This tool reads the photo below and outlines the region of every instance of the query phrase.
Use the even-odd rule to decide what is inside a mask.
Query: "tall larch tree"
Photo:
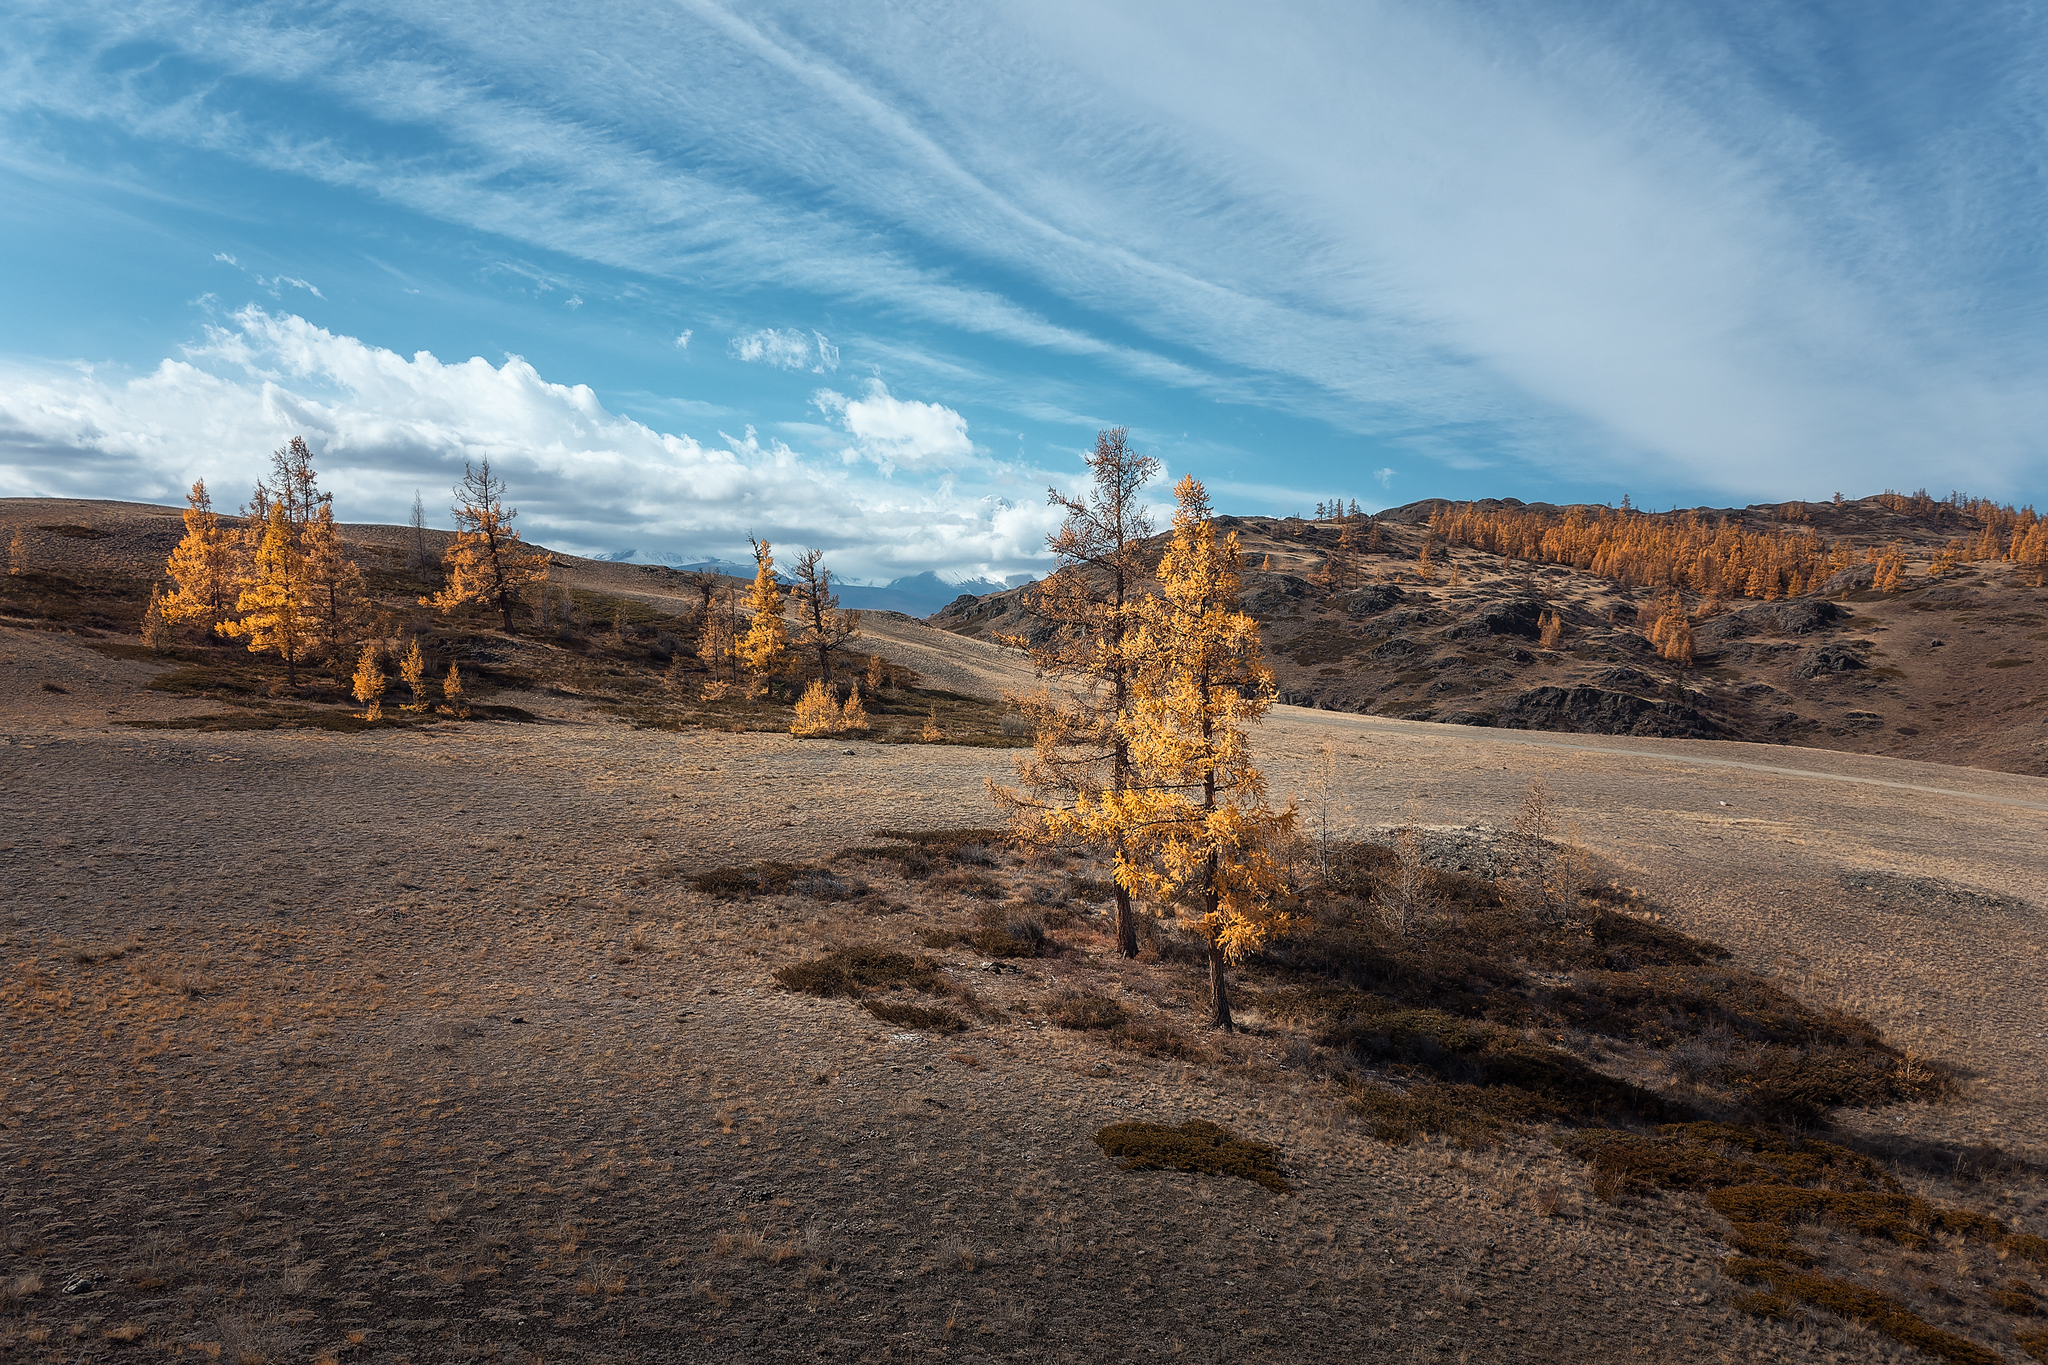
[[[163,615],[172,622],[198,622],[210,633],[228,616],[239,593],[240,561],[238,538],[215,511],[203,479],[195,481],[187,496],[188,506],[184,514],[186,533],[170,557],[166,568],[177,589],[162,602]]]
[[[409,533],[406,538],[407,548],[407,570],[415,574],[423,574],[431,567],[433,560],[427,541],[424,503],[418,489],[410,513],[408,525]]]
[[[283,506],[289,523],[301,534],[313,523],[321,507],[331,505],[332,495],[318,489],[316,472],[312,468],[310,450],[302,438],[295,436],[285,446],[272,454],[274,484],[269,490],[270,496]]]
[[[315,622],[321,645],[337,661],[344,659],[369,627],[370,607],[361,572],[339,534],[330,502],[322,501],[302,537],[306,562],[309,610]]]
[[[458,529],[453,542],[443,555],[450,579],[444,591],[418,600],[448,613],[472,601],[499,611],[504,632],[512,632],[512,606],[526,587],[547,581],[548,555],[529,551],[512,524],[518,511],[504,507],[506,484],[493,474],[487,458],[474,466],[465,463],[465,474],[455,488],[454,518]]]
[[[764,540],[753,540],[757,569],[748,597],[749,629],[736,643],[736,652],[758,688],[785,667],[788,650],[788,630],[781,587],[775,576],[771,544]]]
[[[707,598],[702,615],[697,646],[697,656],[712,676],[712,685],[719,689],[728,689],[737,682],[738,658],[737,649],[741,636],[729,589],[717,589],[715,597]]]
[[[1028,649],[1038,672],[1065,685],[1065,694],[1057,697],[1049,690],[1019,701],[1036,734],[1032,755],[1018,764],[1020,791],[994,790],[1029,830],[1068,837],[1085,830],[1116,863],[1127,860],[1127,836],[1122,826],[1046,818],[1132,786],[1133,770],[1127,726],[1140,658],[1128,648],[1148,572],[1143,549],[1154,529],[1141,499],[1143,488],[1159,473],[1159,461],[1131,450],[1125,427],[1102,431],[1088,460],[1093,487],[1080,497],[1048,489],[1048,503],[1063,509],[1063,521],[1046,540],[1060,567],[1027,598],[1028,610],[1049,629],[1036,644],[1019,637],[1008,642]],[[1114,926],[1119,952],[1133,958],[1139,949],[1129,886],[1119,879],[1114,890]]]
[[[833,592],[831,571],[822,563],[823,552],[814,548],[804,550],[794,566],[792,596],[796,602],[800,636],[798,646],[816,654],[822,680],[828,693],[833,692],[832,671],[832,654],[860,635],[861,612],[840,609],[838,596]]]
[[[1271,809],[1263,775],[1253,761],[1249,730],[1273,705],[1273,677],[1262,658],[1258,624],[1239,608],[1241,553],[1235,533],[1218,538],[1204,487],[1190,476],[1177,485],[1175,527],[1158,571],[1160,594],[1144,599],[1140,620],[1125,642],[1125,653],[1136,662],[1131,712],[1124,722],[1135,780],[1127,789],[1102,794],[1099,819],[1122,831],[1133,854],[1118,860],[1117,881],[1162,903],[1193,907],[1182,915],[1207,944],[1213,1026],[1233,1028],[1225,969],[1291,929],[1278,850],[1292,835],[1297,813]]]
[[[238,619],[224,621],[216,628],[224,635],[247,638],[249,651],[277,650],[287,667],[287,686],[296,686],[296,664],[305,657],[314,641],[314,624],[307,611],[305,560],[282,500],[270,500],[267,527],[256,554],[253,573],[237,600]]]

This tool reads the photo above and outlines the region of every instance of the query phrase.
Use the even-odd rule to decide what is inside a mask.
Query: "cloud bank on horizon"
[[[995,492],[898,486],[885,476],[896,465],[957,457],[965,451],[965,423],[942,406],[896,400],[877,379],[858,402],[830,395],[849,442],[835,462],[808,461],[778,439],[763,442],[752,425],[714,445],[658,431],[607,410],[589,387],[553,384],[516,356],[495,367],[479,357],[447,365],[424,351],[410,358],[249,306],[179,358],[115,383],[83,370],[10,384],[0,398],[0,426],[43,433],[43,457],[16,452],[50,492],[66,496],[122,496],[175,503],[196,471],[225,511],[268,474],[268,448],[281,430],[306,436],[325,486],[346,491],[339,511],[345,520],[364,520],[354,503],[393,507],[415,496],[423,471],[458,471],[483,459],[511,479],[528,537],[554,546],[601,554],[671,543],[731,550],[732,528],[784,545],[795,542],[837,549],[853,573],[890,578],[942,565],[1001,566],[1032,562],[1053,520],[1043,507]],[[1043,489],[1044,475],[990,469],[985,483],[1019,491]]]
[[[876,575],[923,567],[998,574],[1039,565],[1046,481],[1072,482],[1096,428],[1118,423],[1233,510],[1293,512],[1328,494],[1379,504],[1430,495],[1741,502],[1930,483],[2031,500],[2048,455],[2048,183],[2040,147],[2048,118],[2048,22],[2025,7],[1442,5],[1196,7],[1126,1],[837,9],[787,4],[404,6],[28,3],[10,12],[0,62],[0,246],[24,266],[0,287],[0,492],[167,497],[198,473],[239,483],[293,430],[308,435],[331,483],[371,515],[391,516],[481,452],[507,471],[531,520],[571,548],[733,549],[748,530],[831,546]]]

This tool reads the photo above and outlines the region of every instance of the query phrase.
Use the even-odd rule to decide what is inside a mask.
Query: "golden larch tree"
[[[1048,502],[1064,511],[1062,523],[1046,542],[1059,567],[1026,597],[1026,608],[1045,628],[1037,641],[1014,637],[1005,643],[1028,649],[1037,672],[1062,684],[1063,696],[1046,689],[1031,697],[1011,698],[1034,727],[1032,755],[1018,762],[1019,789],[991,788],[1028,834],[1092,838],[1114,862],[1125,859],[1127,834],[1114,822],[1099,825],[1047,817],[1132,786],[1133,767],[1127,727],[1140,657],[1129,649],[1147,576],[1144,549],[1153,529],[1141,493],[1159,471],[1159,461],[1130,449],[1125,427],[1101,431],[1088,461],[1093,487],[1079,497],[1048,489]],[[1119,880],[1114,890],[1114,930],[1120,953],[1133,958],[1139,949],[1129,887]],[[938,726],[930,721],[925,738],[934,738]]]
[[[459,717],[467,717],[470,713],[459,668],[459,662],[452,660],[443,685],[444,701],[451,711]]]
[[[412,701],[405,709],[423,713],[428,709],[425,659],[416,635],[411,640],[399,663],[400,674],[412,694]]]
[[[187,496],[188,506],[184,513],[185,535],[169,557],[166,570],[177,587],[163,602],[163,614],[170,622],[198,622],[210,633],[228,616],[238,595],[241,572],[240,537],[221,523],[203,479],[195,481]]]
[[[849,693],[842,707],[839,725],[842,732],[849,733],[866,732],[870,727],[869,716],[857,691]]]
[[[387,686],[387,679],[380,665],[380,651],[376,642],[364,642],[352,680],[352,691],[357,701],[365,707],[362,719],[373,722],[381,719],[381,701]]]
[[[841,709],[829,692],[825,682],[821,679],[811,682],[796,704],[790,734],[800,737],[814,737],[834,733],[840,727]]]
[[[757,690],[787,665],[788,632],[781,586],[775,576],[771,544],[764,540],[752,541],[757,569],[748,597],[749,630],[735,645],[737,656],[749,673]]]
[[[473,601],[498,610],[504,632],[512,632],[512,606],[526,586],[547,583],[548,555],[529,551],[511,524],[518,512],[503,505],[507,485],[493,474],[487,458],[473,467],[466,462],[464,476],[455,488],[453,512],[458,531],[443,557],[450,578],[443,592],[418,600],[446,612]]]
[[[1660,604],[1659,613],[1647,632],[1647,637],[1665,660],[1689,667],[1694,661],[1693,639],[1689,615],[1680,596],[1675,592],[1666,596]]]
[[[1207,943],[1213,1025],[1233,1028],[1225,968],[1290,930],[1279,850],[1292,836],[1297,813],[1271,809],[1263,775],[1253,762],[1249,729],[1273,704],[1273,675],[1262,659],[1258,624],[1238,606],[1241,554],[1235,533],[1218,538],[1203,485],[1188,476],[1174,490],[1178,506],[1172,536],[1158,569],[1160,594],[1143,599],[1139,622],[1125,639],[1125,653],[1136,662],[1131,709],[1121,726],[1128,738],[1134,779],[1128,787],[1078,799],[1070,810],[1050,813],[1048,821],[1101,839],[1114,833],[1124,849],[1114,869],[1118,885],[1182,909],[1183,922]]]
[[[239,618],[221,622],[216,629],[224,635],[247,638],[249,651],[277,650],[287,666],[287,686],[296,686],[296,666],[314,644],[314,623],[307,612],[305,559],[282,500],[270,500],[267,527],[256,554],[253,576],[239,595],[236,607]]]
[[[361,572],[340,536],[330,503],[323,500],[302,535],[306,563],[308,603],[321,643],[333,659],[340,660],[369,627],[370,607]]]

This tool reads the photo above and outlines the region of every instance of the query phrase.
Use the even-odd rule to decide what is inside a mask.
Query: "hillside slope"
[[[1538,564],[1435,541],[1433,582],[1416,571],[1432,512],[1446,504],[1427,501],[1375,517],[1375,548],[1338,552],[1339,527],[1293,519],[1221,517],[1245,552],[1244,605],[1262,624],[1282,701],[1320,709],[1470,725],[1597,734],[1751,740],[1886,755],[2048,775],[2048,694],[2039,660],[2048,638],[2048,596],[2021,565],[1970,563],[1935,580],[1913,571],[1900,592],[1875,592],[1867,569],[1851,570],[1835,589],[1776,601],[1729,600],[1718,611],[1688,593],[1687,607],[1714,613],[1694,621],[1695,659],[1689,667],[1664,660],[1645,635],[1656,593],[1571,568]],[[1897,543],[1926,552],[1958,534],[1956,525],[1865,501],[1803,505],[1817,533],[1862,547]],[[931,618],[933,624],[975,638],[1042,635],[1028,586],[980,598],[961,598]],[[1564,626],[1557,649],[1540,647],[1541,619],[1554,611]],[[1764,523],[1778,509],[1736,509],[1712,515]]]

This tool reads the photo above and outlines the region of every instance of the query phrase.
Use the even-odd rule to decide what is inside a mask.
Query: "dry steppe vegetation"
[[[1265,727],[1276,783],[1311,815],[1299,873],[1309,925],[1244,968],[1237,1035],[1206,1030],[1195,948],[1149,917],[1136,962],[1114,954],[1099,862],[1009,841],[980,792],[1010,755],[977,745],[791,740],[786,720],[666,700],[664,672],[595,631],[565,643],[422,620],[442,654],[475,660],[474,713],[363,725],[317,680],[284,697],[244,650],[146,660],[124,612],[146,600],[74,563],[7,601],[0,1005],[8,1022],[0,1222],[0,1349],[24,1359],[401,1360],[880,1358],[1499,1359],[2027,1359],[2045,1292],[2038,980],[2040,784],[1999,778],[1981,815],[1932,769],[1738,745],[1556,740],[1287,712]],[[607,565],[583,612],[684,615],[648,574]],[[1859,786],[1713,769],[1713,754],[1837,773]],[[1549,782],[1551,843],[1516,833],[1531,776]],[[960,684],[960,727],[1003,741],[1002,710]],[[142,687],[199,668],[208,686]],[[958,678],[989,666],[963,643]]]

